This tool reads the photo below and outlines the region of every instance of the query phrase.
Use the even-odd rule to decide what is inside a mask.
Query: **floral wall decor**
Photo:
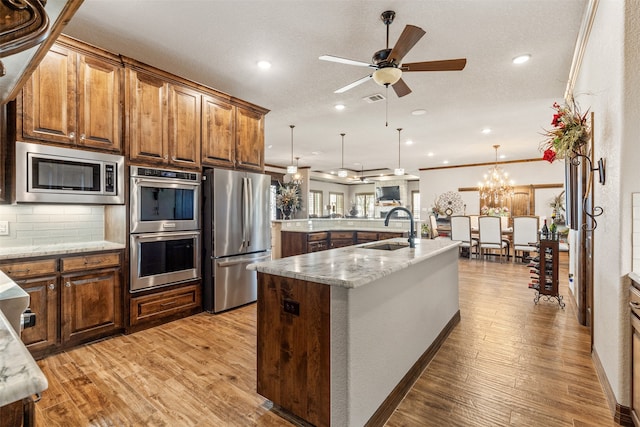
[[[456,192],[448,191],[438,196],[434,203],[432,210],[435,214],[442,215],[450,216],[456,214],[463,213],[464,203],[460,194]]]
[[[588,112],[581,114],[578,105],[572,100],[570,104],[561,105],[555,102],[552,107],[555,111],[551,123],[553,127],[551,130],[545,130],[543,134],[547,137],[547,140],[541,143],[539,148],[543,153],[543,159],[551,163],[557,159],[563,159],[566,157],[573,157],[574,154],[582,154],[582,147],[586,146],[590,138],[590,129],[587,118]]]

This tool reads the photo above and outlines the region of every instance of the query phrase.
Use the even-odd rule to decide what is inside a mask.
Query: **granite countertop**
[[[412,249],[408,247],[392,251],[369,249],[364,247],[382,243],[397,242],[407,243],[407,238],[396,238],[376,242],[300,255],[264,262],[250,264],[247,268],[258,272],[348,288],[356,288],[450,250],[457,248],[460,243],[445,239],[416,239],[416,248]]]
[[[0,407],[35,394],[40,393],[48,387],[48,383],[46,378],[16,332],[10,324],[2,311],[0,309]]]
[[[117,243],[108,241],[92,241],[88,242],[82,242],[32,246],[12,247],[0,248],[0,260],[7,259],[21,258],[54,255],[60,255],[96,251],[102,251],[124,249],[126,244]]]

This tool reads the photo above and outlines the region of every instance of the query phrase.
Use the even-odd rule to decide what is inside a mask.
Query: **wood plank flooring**
[[[571,308],[559,309],[557,303],[542,300],[537,306],[533,304],[534,291],[527,288],[528,269],[525,265],[460,259],[460,292],[461,320],[435,357],[387,423],[388,427],[411,426],[615,426],[590,357],[588,329],[579,325]],[[126,336],[114,337],[38,361],[49,381],[49,388],[36,405],[37,426],[296,426],[295,422],[278,415],[267,400],[256,393],[255,346],[256,308],[253,304],[219,315],[201,314]],[[568,290],[563,285],[561,291],[568,303]],[[567,281],[566,268],[561,270],[563,282]]]

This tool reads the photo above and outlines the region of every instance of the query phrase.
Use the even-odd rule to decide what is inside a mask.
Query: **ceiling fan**
[[[321,60],[351,65],[375,68],[373,73],[334,91],[334,93],[343,93],[373,78],[376,83],[387,87],[391,85],[398,97],[402,97],[412,92],[402,78],[402,72],[433,71],[458,71],[464,69],[466,62],[466,58],[446,60],[416,62],[400,64],[402,59],[424,35],[425,31],[419,27],[407,24],[393,48],[389,48],[389,27],[395,17],[395,11],[386,11],[381,14],[381,18],[387,29],[386,48],[375,52],[372,58],[372,63],[368,63],[329,55],[323,55],[318,58]]]

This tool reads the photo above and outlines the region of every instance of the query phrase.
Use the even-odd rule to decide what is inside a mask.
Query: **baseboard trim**
[[[631,410],[629,406],[620,405],[617,401],[606,375],[603,367],[596,350],[592,349],[592,358],[597,375],[604,392],[606,399],[614,420],[618,425],[633,427],[634,425],[631,414]]]
[[[420,376],[429,363],[435,356],[438,350],[454,328],[461,320],[460,311],[458,310],[429,347],[420,357],[391,392],[367,422],[364,427],[374,427],[383,426],[412,387],[415,382]]]

